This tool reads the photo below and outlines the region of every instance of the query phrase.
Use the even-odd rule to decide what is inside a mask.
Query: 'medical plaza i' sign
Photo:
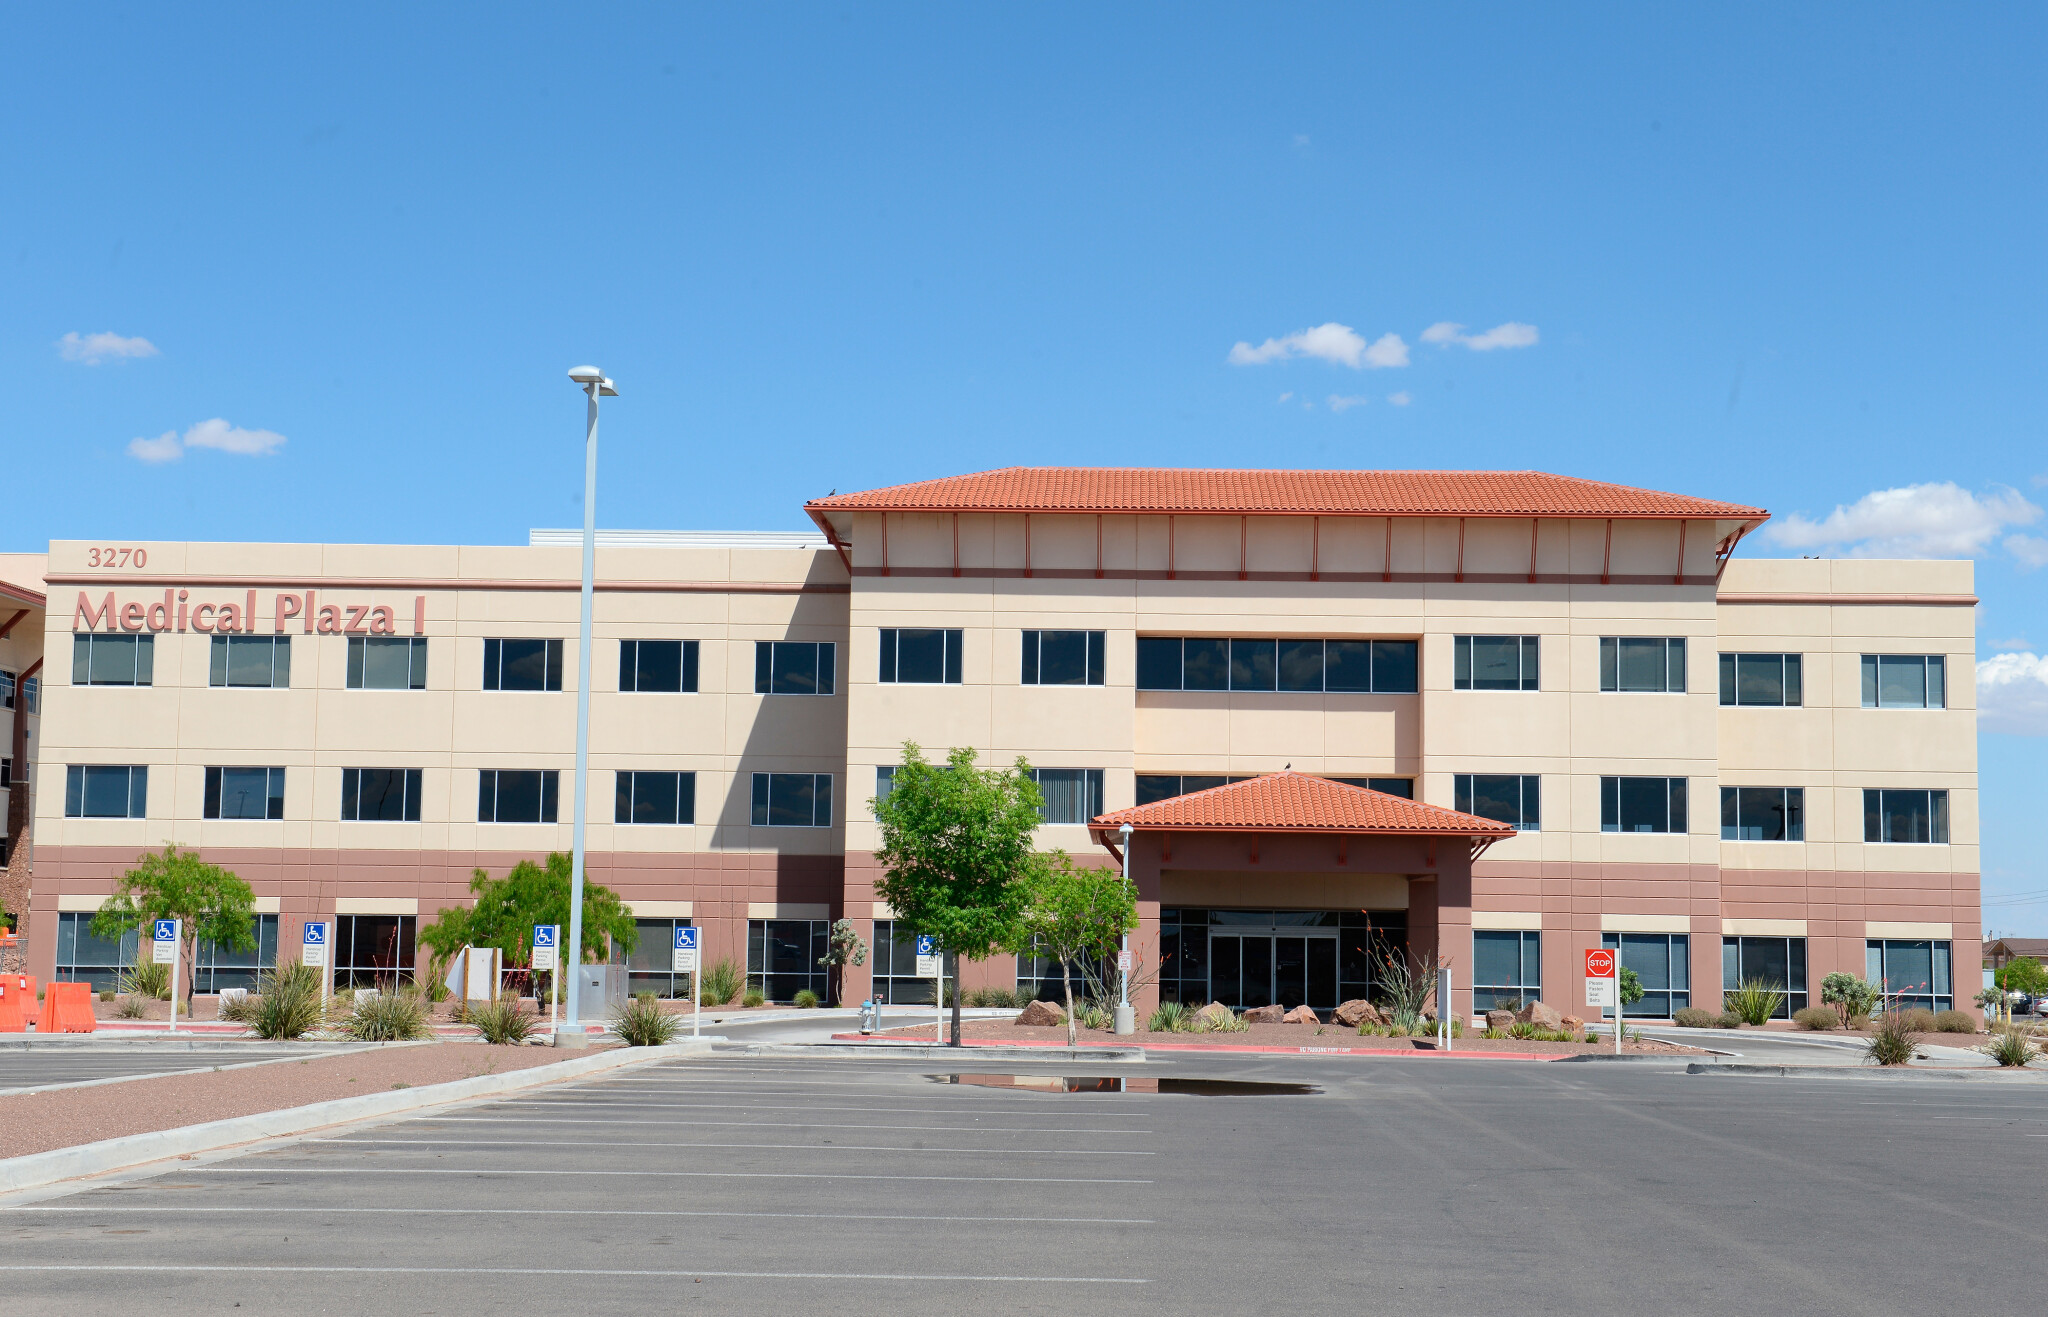
[[[261,611],[258,590],[247,590],[240,599],[211,597],[215,592],[201,588],[197,600],[192,589],[173,587],[164,589],[161,599],[122,599],[111,589],[96,601],[90,592],[79,591],[73,617],[73,631],[243,633],[254,634],[266,620],[274,633],[284,633],[295,624],[307,634],[395,635],[399,613],[390,604],[319,603],[316,590],[270,593],[268,613]],[[412,599],[411,635],[425,635],[425,595]]]

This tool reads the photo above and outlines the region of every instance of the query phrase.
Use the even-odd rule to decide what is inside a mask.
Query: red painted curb
[[[1141,1043],[1127,1044],[1090,1040],[1077,1046],[1136,1046],[1148,1050],[1167,1050],[1193,1052],[1369,1056],[1407,1058],[1544,1061],[1558,1058],[1542,1054],[1410,1049],[1180,1043]],[[864,1035],[855,1033],[829,1035],[834,1041],[877,1042],[924,1042],[929,1040],[898,1035]],[[1049,1044],[1023,1040],[963,1039],[963,1047],[1043,1047]]]

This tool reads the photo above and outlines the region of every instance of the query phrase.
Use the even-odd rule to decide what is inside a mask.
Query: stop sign
[[[1610,978],[1615,976],[1615,956],[1613,950],[1601,949],[1592,949],[1585,952],[1585,975],[1590,978]]]

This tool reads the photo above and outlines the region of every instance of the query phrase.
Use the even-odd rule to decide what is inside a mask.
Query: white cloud
[[[1369,398],[1362,395],[1354,395],[1350,396],[1333,394],[1327,398],[1328,407],[1334,412],[1341,413],[1353,407],[1363,405],[1369,402]]]
[[[76,332],[68,332],[56,343],[63,360],[93,365],[109,360],[153,357],[160,351],[145,337],[125,337],[109,332],[95,333],[82,336]]]
[[[1453,322],[1438,322],[1425,329],[1420,336],[1422,342],[1444,347],[1454,344],[1462,345],[1474,351],[1489,351],[1502,348],[1520,348],[1532,346],[1539,342],[1539,330],[1533,325],[1510,321],[1475,335],[1464,334],[1464,324]]]
[[[1283,404],[1292,399],[1294,395],[1292,391],[1288,391],[1281,394],[1277,400],[1278,404]]]
[[[1817,521],[1798,514],[1789,515],[1768,528],[1772,538],[1788,547],[1842,549],[1852,558],[1917,558],[1974,556],[1985,551],[2007,526],[2027,525],[2039,520],[2043,512],[2011,488],[1977,496],[1950,481],[1875,491]],[[2012,540],[2033,541],[2033,537],[2007,536],[2007,548],[2022,557],[2022,549],[2012,547]]]
[[[186,431],[181,440],[176,431],[167,431],[153,439],[141,437],[130,440],[127,451],[141,461],[157,464],[178,460],[188,448],[207,448],[240,455],[266,456],[287,442],[286,437],[271,431],[245,429],[233,426],[223,419],[215,418],[197,424]]]
[[[1989,642],[1993,648],[2001,650],[2028,650],[2032,648],[2030,641],[2025,637],[2018,636]]]
[[[2021,735],[2048,736],[2048,657],[2029,653],[2000,654],[1977,664],[1976,679],[1980,726],[1983,730]]]
[[[1335,322],[1327,323],[1278,338],[1269,338],[1256,347],[1244,340],[1234,344],[1227,361],[1235,365],[1259,365],[1295,357],[1313,357],[1360,370],[1408,366],[1408,347],[1397,334],[1389,333],[1370,343],[1352,328]]]
[[[2032,570],[2048,566],[2048,538],[2015,533],[2005,538],[2002,546],[2023,566]]]
[[[1390,404],[1399,407],[1407,407],[1412,401],[1412,396],[1406,391],[1401,391],[1388,395],[1387,400]]]
[[[176,430],[171,430],[153,439],[142,437],[133,438],[127,446],[129,453],[145,463],[156,464],[174,461],[183,455]]]

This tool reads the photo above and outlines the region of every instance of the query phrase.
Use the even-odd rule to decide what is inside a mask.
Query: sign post
[[[942,959],[936,952],[933,938],[929,935],[918,935],[916,942],[916,973],[918,977],[930,977],[935,984],[935,1042],[943,1043],[945,1013],[943,995]]]
[[[1618,1056],[1621,1051],[1623,1026],[1618,981],[1617,955],[1613,950],[1597,948],[1588,950],[1584,954],[1586,1000],[1589,1007],[1612,1008],[1614,1013],[1615,1052]]]
[[[699,929],[693,926],[677,926],[674,931],[672,972],[691,974],[693,1007],[692,1038],[701,1036],[701,977],[699,973],[700,950],[699,945]]]
[[[1453,971],[1447,966],[1439,968],[1436,986],[1440,1041],[1443,1050],[1449,1051],[1453,1048],[1451,1003],[1453,994]]]
[[[175,1033],[177,1025],[179,967],[181,943],[181,921],[176,919],[158,919],[153,921],[153,963],[170,965],[170,1018],[169,1031]]]
[[[331,982],[331,970],[328,959],[328,927],[327,923],[310,921],[303,925],[302,936],[302,964],[322,969],[322,1015],[324,1019]]]
[[[559,925],[545,925],[532,928],[531,969],[536,972],[545,970],[550,973],[550,1034],[552,1035],[556,1022],[556,1004],[561,976],[558,969]]]

